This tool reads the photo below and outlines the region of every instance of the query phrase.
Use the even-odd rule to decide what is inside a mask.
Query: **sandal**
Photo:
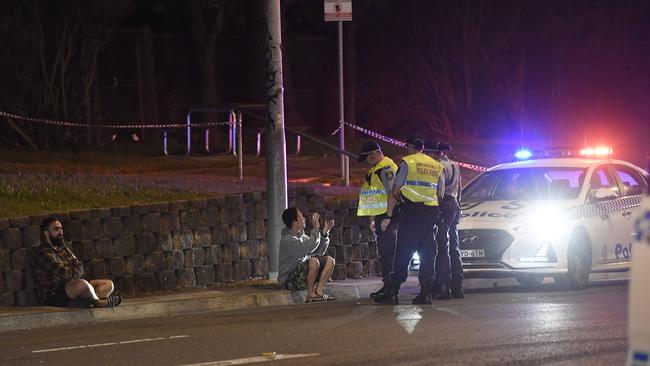
[[[319,296],[320,297],[324,300],[327,301],[332,301],[337,299],[332,295],[326,294],[328,293],[324,293],[321,295],[315,294],[315,296]]]
[[[305,303],[318,302],[325,301],[327,300],[323,297],[316,294],[313,295],[305,300]]]
[[[107,308],[111,308],[116,307],[120,305],[123,299],[122,296],[113,294],[108,297],[107,300],[108,303]]]

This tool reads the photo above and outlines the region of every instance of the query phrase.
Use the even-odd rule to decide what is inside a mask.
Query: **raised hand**
[[[320,229],[320,225],[319,221],[320,215],[316,212],[312,214],[311,218],[312,228],[316,230]]]
[[[327,235],[329,232],[334,226],[334,220],[332,219],[333,220],[329,220],[324,223],[323,233]]]

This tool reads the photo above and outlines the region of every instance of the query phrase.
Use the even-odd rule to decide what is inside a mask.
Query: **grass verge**
[[[153,189],[133,182],[126,182],[118,177],[108,176],[94,176],[83,174],[55,173],[51,174],[37,173],[0,173],[0,217],[12,217],[66,211],[78,209],[86,209],[161,202],[185,199],[195,199],[209,196],[204,194],[189,193],[181,191]]]

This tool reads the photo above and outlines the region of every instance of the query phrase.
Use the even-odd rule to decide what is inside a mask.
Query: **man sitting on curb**
[[[118,295],[111,295],[114,289],[113,281],[107,279],[91,280],[83,279],[83,266],[81,261],[77,259],[64,240],[63,229],[61,222],[55,216],[44,219],[41,225],[42,243],[37,247],[33,248],[31,256],[31,266],[34,276],[35,284],[40,302],[45,305],[64,307],[65,306],[90,307],[116,307],[121,303],[122,297]]]
[[[304,231],[305,225],[305,219],[301,211],[295,207],[290,207],[283,212],[282,217],[283,221],[286,226],[283,230],[280,245],[280,260],[278,282],[287,289],[293,291],[307,289],[306,302],[311,302],[329,300],[334,300],[334,297],[323,292],[326,283],[330,278],[334,268],[335,262],[333,258],[325,255],[329,245],[329,232],[334,224],[334,220],[325,221],[321,235],[318,213],[313,213],[311,217],[312,228],[310,236],[306,235]]]

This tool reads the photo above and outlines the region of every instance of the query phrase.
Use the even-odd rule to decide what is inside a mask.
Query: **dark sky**
[[[485,139],[505,143],[521,143],[522,137],[527,145],[556,146],[603,142],[629,150],[649,150],[650,66],[650,2],[625,0],[450,0],[442,1],[388,0],[382,1],[354,0],[354,21],[345,24],[347,120],[399,138],[415,133],[446,139]],[[133,1],[131,9],[117,21],[117,28],[99,54],[98,71],[101,118],[108,119],[148,119],[154,114],[165,120],[182,119],[188,107],[204,104],[206,82],[202,49],[192,36],[192,25],[198,21],[189,8],[190,1],[160,0]],[[338,121],[336,25],[323,22],[323,0],[284,0],[283,5],[283,43],[286,125],[309,126],[320,134],[332,132]],[[213,44],[215,103],[241,102],[254,103],[264,102],[264,20],[261,0],[225,1],[224,24]],[[61,108],[34,107],[18,101],[42,99],[27,88],[0,97],[7,109],[38,114],[61,115]],[[20,56],[0,56],[2,69],[23,68],[19,75],[28,75],[37,85],[40,77],[38,63],[20,62]],[[138,100],[138,87],[143,81],[156,91],[143,108]],[[197,1],[205,9],[202,20],[213,21],[216,1]],[[6,48],[29,45],[29,31],[25,42],[6,31]],[[22,12],[18,18],[5,11],[4,19],[30,25],[30,12]],[[19,76],[3,75],[3,85],[24,85]],[[11,0],[2,9],[22,9],[23,2]],[[57,17],[65,18],[65,13],[49,12],[48,18],[55,26]],[[143,38],[143,27],[151,28],[151,39]],[[154,83],[148,84],[147,69],[152,69]],[[145,63],[149,50],[153,62]],[[7,30],[17,30],[5,21]],[[56,31],[47,35],[56,41]]]

